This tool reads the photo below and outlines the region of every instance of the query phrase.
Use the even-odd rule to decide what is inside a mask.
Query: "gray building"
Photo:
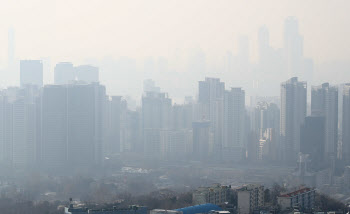
[[[161,156],[162,147],[160,138],[162,130],[167,130],[171,128],[171,119],[172,101],[166,93],[146,92],[142,99],[142,119],[144,150],[146,156],[150,158],[160,158]]]
[[[67,91],[65,86],[50,85],[46,85],[43,89],[41,103],[41,119],[42,129],[41,142],[42,140],[41,149],[41,157],[42,165],[47,168],[62,168],[65,166],[67,158],[67,95]]]
[[[225,83],[220,81],[220,79],[216,78],[210,78],[206,77],[204,81],[199,81],[198,101],[198,105],[200,105],[201,110],[201,114],[196,121],[201,120],[209,120],[210,122],[211,131],[213,132],[213,136],[214,142],[213,149],[217,154],[221,153],[223,143],[224,133],[224,103]]]
[[[219,184],[215,184],[209,187],[200,187],[192,193],[192,200],[194,205],[206,204],[209,203],[217,205],[224,205],[230,201],[230,197],[232,192],[231,186],[224,186]]]
[[[224,102],[224,135],[223,152],[232,150],[232,147],[239,151],[246,149],[245,130],[245,91],[240,88],[231,88],[231,91],[225,91]],[[232,161],[244,159],[243,155],[240,157],[234,157],[232,152],[232,158],[230,158],[230,154],[223,154],[226,160],[223,161]],[[244,154],[240,152],[239,154]]]
[[[342,125],[342,149],[341,147],[342,158],[346,163],[350,163],[350,131],[349,133],[350,127],[350,83],[346,84],[345,84],[343,88],[343,106]]]
[[[237,189],[237,208],[238,214],[250,214],[262,207],[264,206],[264,186],[256,184],[249,184],[244,186]]]
[[[326,131],[325,118],[318,116],[308,116],[303,123],[300,128],[300,152],[304,154],[308,154],[310,160],[309,167],[311,170],[318,171],[325,168],[325,158],[323,154],[325,153],[325,139]]]
[[[297,77],[294,77],[285,82],[281,83],[281,96],[280,125],[280,129],[282,152],[282,156],[286,162],[291,163],[295,163],[298,154],[300,150],[300,126],[303,122],[306,115],[307,97],[307,86],[306,82],[300,82]]]
[[[323,85],[317,86],[312,87],[311,94],[311,114],[315,116],[319,116],[324,117],[325,121],[325,133],[324,158],[328,161],[337,157],[338,143],[338,88],[330,86],[329,83],[324,83]]]
[[[31,167],[33,167],[36,162],[36,153],[38,133],[37,130],[38,129],[37,122],[38,118],[36,97],[38,96],[38,87],[31,85],[27,85],[22,88],[9,88],[0,92],[0,150],[2,162],[7,166],[11,166],[17,169],[25,169]]]
[[[202,160],[200,161],[208,160],[210,149],[211,138],[210,127],[210,122],[208,121],[201,121],[197,122],[193,122],[192,124],[193,130],[193,158],[196,160]]]
[[[315,190],[310,188],[302,188],[291,192],[285,193],[281,195],[277,198],[278,202],[278,203],[283,211],[286,210],[290,210],[297,209],[302,212],[306,211],[310,211],[314,208],[315,196]]]
[[[41,152],[41,158],[43,166],[47,168],[61,168],[68,165],[74,167],[86,167],[95,164],[100,164],[102,160],[103,130],[104,100],[106,96],[104,86],[95,83],[93,84],[52,85],[45,86],[43,90],[41,107],[42,111],[41,121],[42,127]]]

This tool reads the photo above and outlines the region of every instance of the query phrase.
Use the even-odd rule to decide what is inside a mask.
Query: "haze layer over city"
[[[189,1],[158,0],[140,1],[94,1],[90,0],[60,1],[29,0],[3,3],[0,11],[0,71],[0,213],[63,213],[162,214],[166,213],[183,214],[206,213],[210,214],[291,213],[349,213],[350,197],[350,32],[350,1],[229,1],[197,0]]]

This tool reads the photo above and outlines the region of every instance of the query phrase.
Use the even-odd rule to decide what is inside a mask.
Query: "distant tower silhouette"
[[[14,30],[11,26],[8,30],[8,65],[9,67],[13,67],[14,63],[15,53],[15,35]]]

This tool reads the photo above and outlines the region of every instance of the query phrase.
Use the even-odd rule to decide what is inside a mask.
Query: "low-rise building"
[[[264,206],[264,186],[257,184],[251,184],[243,186],[237,189],[237,200],[238,214],[250,214],[254,212],[256,210]]]
[[[213,186],[209,187],[200,187],[192,194],[193,200],[193,204],[197,205],[202,204],[211,203],[217,205],[222,205],[228,202],[230,198],[231,188],[230,186],[226,186],[218,184],[214,184]]]
[[[314,208],[315,194],[315,189],[303,187],[295,191],[290,192],[286,193],[283,194],[278,197],[278,204],[280,205],[281,209],[282,210],[293,209],[295,208],[301,211],[305,211],[310,210]]]

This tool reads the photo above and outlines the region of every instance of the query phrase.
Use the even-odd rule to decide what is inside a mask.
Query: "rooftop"
[[[279,197],[290,197],[300,194],[311,191],[313,189],[309,188],[305,187],[306,188],[302,188],[292,192],[285,193],[280,195]]]
[[[190,214],[203,213],[207,213],[211,211],[222,211],[222,208],[216,205],[208,203],[209,204],[204,204],[193,206],[177,209],[174,210],[176,211],[180,211],[184,214]]]

